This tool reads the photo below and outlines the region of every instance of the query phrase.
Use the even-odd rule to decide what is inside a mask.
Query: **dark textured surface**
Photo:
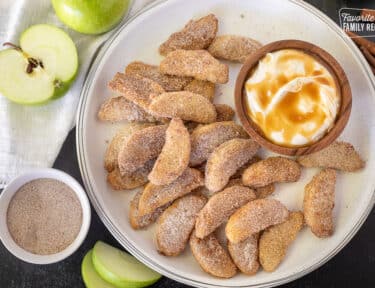
[[[96,240],[102,240],[115,246],[119,246],[98,218],[93,209],[93,216],[90,230],[87,239],[77,252],[66,260],[56,264],[44,266],[40,266],[23,263],[14,257],[0,244],[0,288],[44,288],[48,287],[65,288],[84,287],[80,273],[80,264],[85,253],[92,248]],[[375,287],[375,276],[373,275],[375,267],[375,210],[373,210],[368,219],[354,238],[339,254],[319,269],[300,279],[285,285],[281,287],[338,287],[342,288],[349,287]],[[75,138],[75,131],[71,131],[55,164],[56,168],[66,171],[82,183],[76,157]],[[323,11],[336,21],[338,21],[338,8],[343,7],[375,7],[375,1],[310,0],[309,2]],[[176,288],[189,287],[166,278],[162,279],[151,287],[165,288],[164,287]]]

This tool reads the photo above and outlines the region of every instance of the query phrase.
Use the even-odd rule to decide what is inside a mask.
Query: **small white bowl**
[[[91,211],[90,204],[85,192],[80,184],[72,177],[64,172],[50,168],[44,169],[34,169],[27,173],[20,175],[9,183],[2,192],[0,198],[0,240],[4,245],[13,255],[26,262],[37,264],[51,264],[62,260],[68,257],[78,249],[86,237],[88,232],[91,220]],[[79,232],[75,240],[65,249],[55,254],[45,255],[39,255],[31,253],[22,248],[14,241],[9,232],[7,225],[7,210],[10,202],[13,196],[21,186],[33,180],[41,178],[48,178],[58,180],[69,186],[76,194],[80,202],[82,209],[82,224]]]

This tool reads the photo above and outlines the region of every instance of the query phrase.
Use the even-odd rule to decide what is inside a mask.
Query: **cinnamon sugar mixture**
[[[9,231],[12,237],[17,244],[24,249],[32,253],[42,255],[54,254],[63,250],[73,242],[79,233],[82,223],[82,208],[78,199],[74,191],[64,183],[57,180],[44,178],[31,181],[22,186],[16,193],[11,200],[7,212],[7,223]]]

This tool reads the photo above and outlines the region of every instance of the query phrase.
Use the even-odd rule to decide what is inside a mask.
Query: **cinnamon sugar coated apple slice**
[[[165,185],[169,184],[175,180],[184,172],[187,167],[189,162],[191,146],[190,141],[190,136],[181,119],[175,118],[171,120],[166,131],[165,143],[160,154],[157,159],[151,172],[148,176],[150,182],[156,185]]]
[[[165,74],[179,76],[189,76],[201,80],[209,81],[213,83],[217,83],[224,84],[228,82],[229,78],[229,69],[227,65],[220,62],[205,50],[176,50],[168,54],[165,59],[160,62],[160,71]]]
[[[272,194],[275,190],[275,185],[273,184],[269,184],[269,185],[262,187],[256,188],[252,188],[252,189],[254,192],[257,199],[260,199],[265,198]],[[226,186],[226,188],[228,188],[236,185],[245,187],[245,185],[243,185],[242,180],[241,178],[231,178],[228,182]],[[213,193],[209,193],[208,195],[212,194]]]
[[[225,142],[232,139],[237,138],[248,138],[246,131],[239,125],[232,121],[225,121],[223,122],[216,122],[208,125],[200,126],[193,130],[191,137],[191,148],[190,165],[195,166],[200,164],[207,160],[209,156],[213,151],[216,148]]]
[[[241,36],[233,35],[220,35],[215,38],[209,47],[208,50],[214,57],[231,61],[237,62],[241,62],[241,63],[245,62],[246,58],[252,54],[262,46],[259,42],[250,38]]]
[[[133,76],[127,75],[123,73],[116,73],[113,79],[109,82],[108,86],[111,90],[120,94],[128,100],[134,103],[144,109],[147,110],[152,98],[160,94],[165,92],[163,88],[156,82],[150,79],[138,76]]]
[[[335,141],[326,148],[315,153],[303,156],[300,156],[297,160],[302,166],[307,167],[312,167],[331,168],[348,172],[353,172],[359,170],[365,166],[365,162],[361,158],[359,154],[350,143],[339,141]]]
[[[116,97],[112,97],[104,101],[100,108],[98,112],[98,116],[99,120],[104,121],[117,122],[121,121],[138,122],[156,122],[157,120],[156,118],[134,103],[128,100],[122,96],[118,96]]]
[[[238,243],[234,243],[228,242],[228,250],[234,262],[241,272],[247,275],[255,275],[259,268],[258,253],[259,253],[258,244],[259,234],[257,233],[250,236],[244,240]]]
[[[325,169],[315,175],[309,183],[305,187],[305,191],[303,205],[303,211],[306,223],[310,227],[312,232],[318,237],[323,238],[332,235],[334,227],[333,218],[333,212],[335,196],[336,171],[332,169]]]
[[[233,120],[234,116],[235,116],[235,112],[231,106],[224,104],[214,104],[216,109],[217,115],[216,121],[219,122],[225,121],[229,121]]]
[[[213,102],[215,94],[215,84],[211,82],[194,79],[191,82],[184,87],[184,90],[187,91],[197,94],[199,94],[205,97],[211,102]]]
[[[196,236],[199,238],[203,238],[212,233],[218,227],[223,223],[239,208],[250,201],[256,198],[254,191],[246,187],[236,185],[225,189],[222,191],[215,194],[209,199],[207,203],[199,213],[197,219],[195,229]]]
[[[262,158],[257,155],[256,155],[251,158],[251,159],[241,166],[231,178],[241,178],[244,172],[247,168],[253,164],[262,160]],[[241,180],[242,182],[242,179]]]
[[[231,178],[235,180],[238,178],[240,178],[239,180],[242,186],[243,185],[244,185],[241,178],[244,171],[251,165],[262,160],[261,158],[256,155],[252,158],[240,168],[239,168],[236,172]],[[254,188],[253,189],[258,199],[261,198],[265,198],[272,194],[275,190],[275,185],[273,184],[269,184],[267,185],[262,187]]]
[[[148,176],[156,160],[152,159],[145,163],[145,165],[133,172],[128,174],[122,175],[121,174],[118,167],[108,173],[107,177],[107,181],[113,190],[129,190],[137,188],[142,186],[148,182]]]
[[[223,278],[229,278],[233,277],[237,273],[237,269],[231,258],[228,253],[220,244],[217,238],[212,233],[203,239],[196,237],[194,231],[191,236],[189,241],[191,250],[193,255],[203,270],[208,273],[216,277]]]
[[[128,64],[125,70],[125,75],[144,77],[152,80],[158,83],[164,90],[168,92],[175,91],[179,91],[181,90],[192,81],[192,77],[182,77],[166,75],[161,73],[158,66],[154,65],[147,64],[139,61],[135,61]]]
[[[250,139],[242,139],[236,138],[225,142],[219,146],[212,152],[207,161],[205,176],[205,186],[211,191],[215,192],[223,189],[228,182],[230,178],[241,166],[253,157],[260,147],[256,142]]]
[[[303,214],[302,212],[291,212],[288,218],[285,222],[271,227],[264,231],[261,236],[259,242],[259,256],[260,262],[264,270],[268,272],[272,272],[277,268],[284,258],[286,254],[287,250],[290,245],[295,239],[298,233],[303,227],[304,223]]]
[[[137,230],[140,229],[144,228],[150,225],[156,221],[163,212],[167,209],[170,204],[171,203],[168,203],[158,208],[153,212],[149,214],[143,215],[145,216],[140,216],[138,211],[139,201],[142,194],[142,191],[138,191],[134,196],[130,203],[129,214],[129,221],[132,228]]]
[[[168,54],[168,53],[177,49],[194,50],[199,49],[203,49],[207,48],[215,37],[218,29],[218,20],[214,14],[210,14],[206,16],[196,20],[190,20],[181,31],[176,32],[171,35],[168,40],[161,44],[159,48],[159,53],[164,56]]]
[[[139,202],[139,214],[142,216],[151,213],[156,209],[168,203],[189,193],[195,189],[199,187],[204,185],[203,175],[200,171],[191,168],[187,168],[181,176],[171,183],[167,185],[160,186],[149,183],[146,186],[143,192]]]
[[[259,232],[273,225],[279,224],[287,220],[289,212],[283,204],[277,200],[273,199],[258,199],[249,202],[236,211],[229,219],[226,226],[226,235],[229,241],[233,243],[241,242],[251,235]]]
[[[156,242],[157,250],[162,254],[168,256],[176,256],[183,252],[188,241],[195,224],[197,214],[206,203],[206,198],[202,196],[192,195],[187,195],[177,200],[169,207],[164,211],[158,220],[156,234]]]
[[[124,144],[134,132],[153,125],[154,124],[131,123],[125,125],[121,128],[119,130],[112,139],[106,150],[105,154],[104,163],[105,169],[109,172],[113,171],[118,165],[118,156],[119,152]]]
[[[164,93],[153,99],[149,107],[150,113],[154,115],[159,117],[176,118],[181,118],[182,120],[198,122],[199,123],[210,123],[216,120],[217,115],[215,107],[208,99],[203,96],[189,92],[185,91],[180,91],[178,92],[170,92]]]
[[[257,198],[260,199],[265,198],[272,194],[275,190],[275,186],[274,184],[270,184],[265,186],[256,188],[254,190]]]
[[[293,160],[283,157],[269,157],[268,159],[262,160],[251,165],[244,171],[242,178],[244,185],[255,188],[262,187],[273,183],[282,182],[296,182],[300,178],[301,172],[301,168],[299,164]]]
[[[139,131],[134,132],[124,144],[119,152],[118,157],[118,164],[121,174],[124,175],[131,173],[142,167],[146,162],[157,157],[160,153],[165,142],[165,133],[168,125],[158,125],[145,128]]]

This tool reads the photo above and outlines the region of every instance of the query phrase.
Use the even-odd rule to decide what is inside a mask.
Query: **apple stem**
[[[22,52],[22,51],[21,47],[14,44],[10,42],[5,42],[4,44],[3,42],[3,46],[10,46],[14,49],[18,51]]]

